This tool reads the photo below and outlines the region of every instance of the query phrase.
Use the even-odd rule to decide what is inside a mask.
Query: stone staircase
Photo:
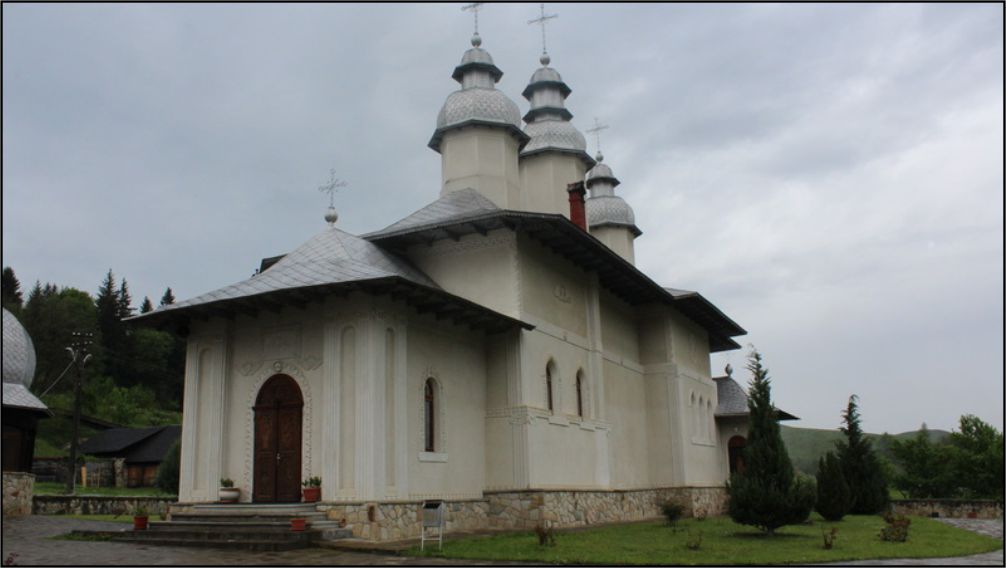
[[[325,513],[317,511],[315,504],[199,504],[180,508],[172,512],[170,521],[151,521],[146,531],[125,531],[114,536],[115,541],[177,546],[233,548],[256,551],[276,551],[307,547],[318,541],[330,541],[352,537],[352,531],[347,528],[340,528],[337,521],[327,520]],[[289,521],[294,518],[305,518],[308,529],[301,532],[291,530]]]

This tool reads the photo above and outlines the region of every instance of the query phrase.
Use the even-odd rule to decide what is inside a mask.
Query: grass
[[[428,549],[424,554],[416,546],[404,554],[476,560],[500,560],[565,564],[604,564],[627,565],[656,564],[709,565],[788,564],[890,558],[916,558],[961,556],[993,551],[1002,547],[1002,541],[946,525],[928,518],[913,517],[908,541],[904,543],[882,542],[878,535],[885,522],[878,516],[850,516],[837,523],[827,522],[815,514],[810,524],[782,528],[772,537],[765,536],[756,529],[735,524],[727,517],[713,517],[700,521],[690,519],[679,521],[676,530],[661,522],[614,525],[591,529],[559,532],[555,547],[540,547],[533,532],[476,537],[445,542],[443,550]],[[822,531],[838,527],[838,537],[832,550],[823,549]],[[686,540],[700,532],[702,537],[700,550],[686,549]]]
[[[175,494],[165,493],[156,487],[117,488],[115,487],[85,487],[77,486],[76,490],[76,494],[80,496],[108,496],[131,497],[175,497]],[[66,485],[61,483],[53,482],[36,482],[34,492],[37,495],[65,495]]]

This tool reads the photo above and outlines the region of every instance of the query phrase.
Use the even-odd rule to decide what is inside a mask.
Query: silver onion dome
[[[564,81],[558,71],[548,66],[551,57],[543,53],[540,59],[542,66],[534,72],[521,95],[530,102],[530,109],[523,117],[526,124],[524,131],[531,139],[521,152],[522,157],[546,151],[556,151],[574,154],[582,160],[589,169],[595,163],[586,152],[586,142],[582,133],[569,122],[573,115],[565,106],[565,100],[572,91]]]
[[[585,175],[585,184],[591,194],[585,203],[588,227],[615,226],[626,227],[637,237],[643,233],[636,227],[634,212],[625,200],[614,194],[614,188],[620,183],[608,165],[603,163],[604,156],[599,152],[596,156],[597,164]]]
[[[33,381],[36,364],[36,356],[32,341],[26,330],[12,313],[3,308],[3,336],[2,379],[4,384],[15,384],[30,387]]]
[[[461,84],[461,89],[452,93],[448,96],[437,117],[436,129],[428,145],[433,149],[439,152],[443,134],[452,129],[472,125],[481,125],[504,128],[512,133],[522,147],[527,141],[527,136],[520,130],[521,118],[519,107],[503,93],[494,87],[504,73],[494,64],[490,54],[480,47],[482,39],[476,34],[472,39],[472,47],[464,53],[461,62],[454,70],[452,77]]]

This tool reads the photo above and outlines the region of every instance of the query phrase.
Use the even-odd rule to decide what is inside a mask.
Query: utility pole
[[[67,484],[67,494],[75,494],[75,487],[77,468],[77,458],[79,434],[79,428],[81,409],[81,392],[83,380],[83,368],[92,356],[88,353],[93,334],[86,332],[73,332],[73,343],[67,349],[71,356],[76,372],[76,378],[74,390],[74,408],[73,431],[71,442],[69,460],[69,474]]]

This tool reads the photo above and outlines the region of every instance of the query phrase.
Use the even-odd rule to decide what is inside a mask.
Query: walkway
[[[998,551],[962,557],[923,559],[896,559],[856,561],[839,563],[835,565],[904,566],[1004,566],[1004,551],[1001,547]],[[962,519],[941,519],[939,521],[956,527],[965,529],[1002,540],[1004,535],[1004,519],[992,520]]]

